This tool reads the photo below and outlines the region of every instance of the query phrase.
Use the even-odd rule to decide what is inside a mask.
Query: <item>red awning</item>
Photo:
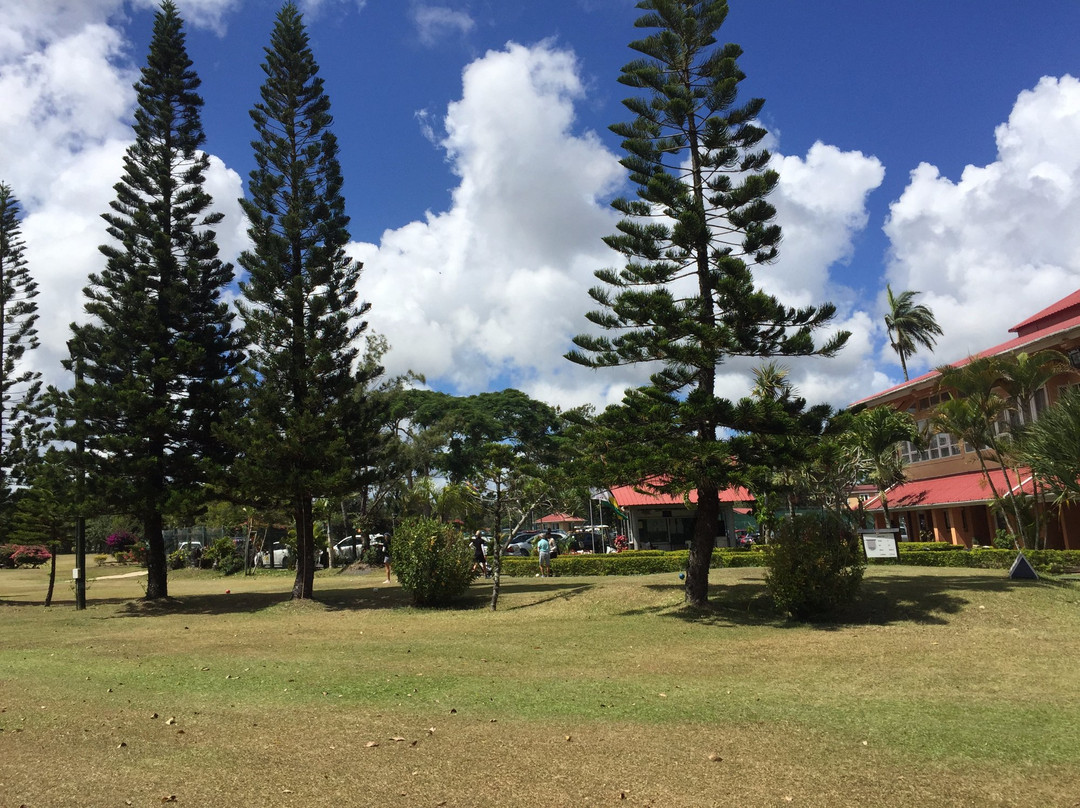
[[[957,474],[904,482],[888,490],[887,497],[890,510],[927,508],[951,505],[985,504],[992,500],[993,494],[984,474],[980,470]],[[1007,483],[1003,471],[999,469],[989,472],[998,494],[1005,496],[1020,488],[1025,493],[1032,493],[1030,470],[1022,469],[1019,476],[1013,471],[1009,470]],[[866,502],[865,509],[875,511],[881,511],[880,496],[874,496]]]

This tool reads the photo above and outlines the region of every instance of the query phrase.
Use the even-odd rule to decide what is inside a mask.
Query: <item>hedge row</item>
[[[574,576],[631,575],[676,572],[687,569],[688,550],[675,551],[628,551],[616,554],[596,555],[563,554],[552,560],[552,569],[557,575]],[[916,566],[988,569],[1009,569],[1016,557],[1016,550],[984,549],[968,551],[961,547],[942,543],[911,542],[900,544],[900,562],[883,559],[870,559],[870,564],[899,564]],[[1054,574],[1080,570],[1080,551],[1043,550],[1039,551],[1025,551],[1024,555],[1037,571]],[[710,567],[715,568],[763,567],[767,564],[763,548],[748,551],[717,549],[713,551]],[[532,577],[538,573],[537,558],[503,557],[502,574],[514,577]],[[958,552],[942,552],[951,548]]]
[[[899,563],[904,565],[988,569],[1010,569],[1017,556],[1016,551],[1011,549],[979,549],[968,552],[946,553],[921,550],[908,552],[901,546]],[[1080,551],[1072,550],[1026,550],[1024,555],[1036,571],[1057,574],[1080,569]],[[888,564],[897,562],[879,559],[873,559],[870,563]]]
[[[569,576],[610,575],[633,575],[683,571],[687,567],[689,551],[685,550],[672,551],[642,550],[611,554],[562,554],[552,560],[552,569],[556,574]],[[736,567],[764,567],[764,553],[760,551],[714,550],[710,564],[711,568]],[[502,561],[502,571],[505,575],[519,577],[530,577],[538,574],[538,560],[533,558],[504,557]]]

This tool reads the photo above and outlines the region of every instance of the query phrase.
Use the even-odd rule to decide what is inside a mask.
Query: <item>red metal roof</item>
[[[645,492],[637,490],[634,486],[618,486],[611,489],[612,496],[619,508],[638,506],[654,507],[673,506],[684,506],[684,500],[682,496],[656,492]],[[739,502],[744,503],[753,502],[754,498],[749,491],[742,487],[732,487],[719,491],[720,502]],[[688,499],[691,504],[697,504],[697,492],[694,490],[689,493]]]
[[[1075,297],[1080,301],[1080,290],[1010,330],[1017,331],[1027,324],[1038,322],[1040,318],[1047,321],[1037,330],[1026,329],[1021,335],[998,345],[952,363],[952,367],[962,367],[972,359],[1016,352],[1025,347],[1040,340],[1052,338],[1080,328],[1080,312],[1064,319],[1047,318],[1044,313],[1053,311],[1068,312],[1071,306],[1065,307],[1066,302]],[[852,403],[852,407],[887,397],[893,393],[908,389],[918,388],[928,381],[941,375],[934,370],[916,378]]]
[[[541,524],[566,522],[571,523],[585,522],[585,519],[562,513],[555,513],[543,517],[536,521]]]
[[[981,470],[905,482],[888,490],[887,498],[890,509],[928,508],[947,505],[982,504],[991,501],[993,494]],[[1019,484],[1017,474],[1010,470],[1006,484],[1002,469],[990,470],[990,475],[998,493],[1004,496],[1019,488],[1031,494],[1031,475],[1028,469],[1020,469]],[[865,503],[866,510],[881,511],[880,496],[874,496]]]
[[[1033,331],[1046,329],[1056,323],[1073,317],[1080,313],[1080,290],[1077,291],[1051,305],[1009,329],[1010,331],[1022,336]]]

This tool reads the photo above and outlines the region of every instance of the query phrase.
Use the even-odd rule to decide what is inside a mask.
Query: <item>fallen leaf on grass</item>
[[[176,717],[169,717],[171,718],[167,719],[165,723],[168,725],[175,725],[177,722],[175,718]]]
[[[403,742],[407,739],[406,738],[399,736],[394,736],[389,739],[394,742]]]
[[[165,797],[162,797],[161,801],[162,803],[177,802],[178,800],[177,795],[169,795]]]
[[[366,749],[367,748],[371,748],[378,747],[379,743],[374,741],[370,741],[365,744]]]
[[[723,759],[721,755],[715,752],[708,754],[708,760],[715,762],[721,762]]]
[[[427,733],[428,735],[432,735],[436,732],[436,728],[435,727],[432,727],[428,728]]]

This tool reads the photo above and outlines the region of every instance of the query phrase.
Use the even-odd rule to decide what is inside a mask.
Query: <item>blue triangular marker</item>
[[[1037,580],[1039,576],[1021,551],[1017,556],[1010,569],[1009,574],[1010,578],[1016,579]]]

